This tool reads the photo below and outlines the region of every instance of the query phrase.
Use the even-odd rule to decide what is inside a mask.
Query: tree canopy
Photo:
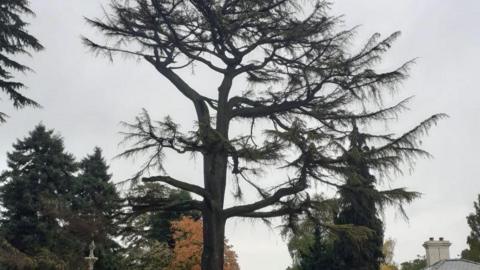
[[[77,166],[72,155],[64,150],[63,140],[51,130],[47,130],[44,125],[38,125],[26,138],[19,140],[13,145],[14,151],[7,154],[8,170],[1,175],[0,197],[2,205],[2,219],[0,230],[3,236],[14,248],[23,253],[34,258],[37,269],[58,269],[62,267],[67,267],[68,263],[78,264],[81,259],[74,250],[80,247],[78,242],[62,227],[66,224],[65,214],[70,205],[70,196],[73,186],[74,176]]]
[[[329,14],[329,2],[321,0],[305,3],[293,0],[136,0],[128,1],[112,0],[104,18],[87,20],[90,24],[109,39],[103,43],[85,37],[84,41],[94,52],[112,57],[116,54],[135,56],[149,64],[191,103],[195,110],[196,124],[184,131],[170,116],[160,121],[152,120],[146,110],[130,123],[126,123],[125,139],[133,145],[124,152],[124,156],[144,155],[147,161],[135,178],[148,182],[161,182],[190,192],[201,198],[177,203],[159,202],[151,204],[164,211],[197,210],[202,212],[204,239],[202,269],[215,270],[223,268],[225,222],[232,217],[262,218],[283,217],[288,224],[314,205],[309,195],[310,187],[325,185],[340,189],[345,180],[345,166],[348,162],[348,136],[356,124],[371,145],[364,155],[370,166],[374,164],[371,174],[384,175],[391,171],[401,171],[401,164],[414,158],[429,155],[420,148],[418,137],[445,115],[440,114],[431,116],[407,132],[396,134],[384,134],[369,128],[378,121],[385,121],[397,116],[407,105],[409,98],[388,106],[381,102],[408,76],[409,61],[389,71],[379,71],[377,65],[400,33],[395,33],[383,39],[376,33],[358,50],[353,49],[350,42],[354,36],[354,29],[341,29],[339,18]],[[203,185],[196,185],[189,179],[177,179],[165,172],[166,152],[182,155],[200,154],[203,162]],[[219,75],[221,79],[209,89],[202,90],[181,74],[182,69],[201,67]],[[241,199],[245,189],[256,192],[259,200],[239,203],[228,207],[224,205],[228,178],[232,180],[235,198]],[[275,168],[285,176],[272,186],[263,186],[258,177],[268,168]],[[232,132],[235,126],[242,132]]]
[[[15,108],[19,108],[27,106],[39,106],[35,101],[23,95],[20,91],[25,88],[24,84],[15,80],[14,76],[15,72],[25,72],[30,71],[30,68],[18,62],[14,57],[19,54],[25,54],[29,55],[31,51],[38,51],[44,48],[37,39],[27,31],[28,23],[24,20],[24,16],[35,15],[29,8],[29,0],[4,0],[1,5],[0,12],[0,91],[6,94],[13,103]],[[5,113],[0,112],[0,122],[3,122],[7,116]]]
[[[0,200],[2,208],[0,224],[0,268],[15,269],[75,269],[85,264],[84,257],[88,243],[94,239],[97,243],[96,254],[99,258],[95,269],[109,270],[120,269],[121,255],[117,252],[120,247],[112,237],[116,234],[116,228],[113,223],[113,217],[117,210],[119,197],[108,173],[108,167],[98,147],[78,164],[72,155],[65,151],[62,137],[40,124],[24,138],[19,140],[13,145],[14,151],[7,154],[8,169],[0,175]]]

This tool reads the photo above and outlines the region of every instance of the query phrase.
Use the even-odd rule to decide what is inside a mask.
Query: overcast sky
[[[401,96],[416,95],[410,111],[401,116],[397,126],[406,128],[434,113],[441,112],[449,114],[450,118],[441,122],[423,141],[425,147],[435,158],[418,162],[415,171],[395,178],[388,186],[404,186],[423,193],[423,197],[407,208],[409,222],[388,210],[385,218],[387,236],[397,240],[395,255],[396,262],[414,259],[417,254],[425,254],[421,244],[429,237],[444,237],[452,242],[451,253],[454,258],[466,247],[465,241],[469,231],[465,218],[473,208],[473,202],[480,191],[479,137],[480,127],[480,95],[478,86],[480,55],[480,32],[478,28],[480,15],[480,2],[476,0],[373,0],[368,1],[338,0],[333,7],[332,14],[344,14],[345,26],[361,25],[358,31],[358,42],[377,32],[386,35],[398,30],[404,33],[387,56],[386,67],[394,67],[409,59],[419,58],[411,73],[411,78],[403,84]],[[32,20],[31,32],[41,40],[46,50],[25,61],[37,71],[24,79],[30,88],[27,94],[42,104],[43,109],[12,111],[4,101],[1,105],[12,117],[0,127],[0,170],[5,168],[5,155],[16,138],[24,137],[35,125],[41,122],[54,129],[64,137],[67,150],[80,158],[92,151],[94,146],[100,146],[109,160],[114,179],[121,180],[131,175],[137,168],[132,161],[111,159],[121,151],[117,144],[121,138],[118,134],[120,121],[132,119],[143,108],[147,108],[156,119],[169,114],[188,126],[192,119],[192,109],[189,103],[147,64],[130,59],[116,59],[113,64],[102,58],[95,57],[81,44],[80,35],[94,36],[90,28],[84,23],[83,16],[92,17],[101,15],[101,0],[32,0],[32,7],[38,16]],[[227,236],[238,254],[241,268],[245,270],[272,270],[285,269],[291,262],[286,246],[277,230],[250,221],[234,220],[228,223]],[[173,175],[197,181],[201,163],[190,160],[186,163],[174,162],[166,167]],[[210,80],[199,71],[189,79],[201,88],[208,88]]]

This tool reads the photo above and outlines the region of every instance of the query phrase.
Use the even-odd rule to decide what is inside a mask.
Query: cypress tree
[[[20,108],[26,106],[39,106],[36,102],[20,93],[19,90],[25,87],[23,83],[16,81],[13,77],[13,72],[25,72],[30,70],[28,67],[16,61],[12,56],[20,54],[29,54],[29,50],[38,51],[44,48],[35,37],[28,33],[27,28],[28,24],[21,18],[26,15],[33,15],[33,13],[29,8],[29,0],[2,0],[0,8],[0,91],[5,93],[12,102],[15,108]],[[6,115],[5,113],[0,112],[0,122],[5,121]]]
[[[0,197],[2,204],[2,210],[1,231],[5,239],[17,250],[29,256],[33,257],[38,269],[55,269],[59,267],[65,267],[70,264],[78,263],[79,258],[74,251],[78,246],[75,240],[67,234],[63,227],[66,223],[63,213],[70,205],[69,198],[72,191],[73,177],[76,167],[73,156],[65,151],[62,138],[54,134],[54,130],[48,130],[40,123],[26,138],[19,140],[13,145],[14,151],[7,154],[8,170],[3,173],[0,178],[2,185],[0,189]]]

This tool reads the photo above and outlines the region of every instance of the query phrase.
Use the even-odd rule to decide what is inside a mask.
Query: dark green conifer
[[[297,269],[308,270],[324,270],[335,269],[336,263],[332,244],[325,235],[322,235],[321,229],[318,225],[314,231],[314,241],[313,243],[307,252],[300,252],[299,265]]]
[[[338,240],[334,242],[334,251],[338,268],[336,269],[349,269],[374,270],[378,270],[383,259],[383,254],[382,250],[384,233],[383,224],[379,217],[379,209],[376,208],[379,201],[378,191],[375,186],[376,182],[375,178],[370,172],[370,166],[368,158],[364,153],[369,150],[364,135],[359,133],[358,128],[354,125],[354,129],[350,136],[350,149],[345,153],[346,159],[346,165],[342,173],[345,178],[345,184],[339,189],[340,199],[340,211],[335,220],[335,224],[340,225],[350,224],[356,226],[367,227],[370,231],[366,239],[352,239],[343,233],[338,234]]]
[[[317,264],[318,269],[330,269],[334,270],[347,269],[378,270],[384,259],[382,248],[384,240],[383,235],[384,229],[383,223],[379,216],[386,205],[397,205],[400,211],[404,215],[403,206],[419,196],[417,192],[410,192],[403,188],[388,190],[379,190],[379,180],[374,175],[385,177],[390,170],[400,170],[400,164],[416,156],[429,155],[424,151],[419,149],[416,140],[417,136],[422,132],[424,127],[420,125],[399,137],[395,139],[389,135],[374,135],[360,132],[355,120],[351,122],[352,131],[345,135],[346,146],[341,143],[336,144],[337,150],[341,155],[327,167],[330,174],[343,184],[336,186],[338,190],[338,197],[336,201],[336,211],[333,215],[333,224],[329,225],[329,219],[321,218],[314,218],[316,222],[330,229],[336,236],[325,234],[322,239],[323,243],[331,243],[331,252],[325,252],[325,247],[315,243],[307,255],[302,256],[298,269],[306,270],[309,263],[319,257],[323,260],[335,262],[329,265],[323,265]],[[302,234],[311,234],[314,232],[308,231]],[[308,220],[303,222],[308,224]]]
[[[19,82],[14,79],[13,73],[18,72],[25,72],[30,70],[30,68],[16,61],[13,56],[20,54],[29,54],[29,50],[38,51],[44,49],[38,40],[27,31],[28,22],[27,24],[22,17],[26,15],[33,15],[33,13],[29,8],[29,0],[2,0],[0,8],[0,91],[5,93],[13,103],[14,107],[19,108],[26,106],[39,106],[36,102],[20,93],[20,90],[25,87],[23,83]],[[5,121],[6,115],[0,111],[0,122]]]
[[[1,228],[2,236],[17,250],[34,258],[37,269],[56,269],[56,267],[77,263],[80,259],[74,251],[78,244],[64,229],[66,222],[63,214],[70,206],[69,198],[71,194],[73,185],[73,175],[76,170],[76,165],[72,155],[65,152],[62,138],[54,134],[54,130],[48,130],[40,123],[26,138],[19,140],[13,145],[14,151],[7,154],[8,159],[8,170],[3,173],[0,178],[2,185],[0,189],[0,197],[2,204],[2,213]]]
[[[118,229],[114,223],[114,217],[120,208],[120,199],[114,184],[110,181],[112,176],[108,173],[108,166],[103,156],[100,148],[96,147],[91,155],[89,155],[82,160],[79,165],[80,172],[78,176],[75,180],[72,196],[72,207],[71,211],[72,215],[69,228],[75,236],[79,238],[84,245],[85,249],[91,240],[95,240],[97,248],[95,253],[99,258],[95,265],[96,269],[120,269],[120,258],[119,251],[120,247],[117,242],[112,239],[112,236],[116,234]]]

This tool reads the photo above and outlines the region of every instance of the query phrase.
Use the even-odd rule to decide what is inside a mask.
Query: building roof
[[[436,263],[431,266],[424,269],[425,270],[480,270],[480,264],[478,263],[462,259],[451,259],[447,260],[443,260]]]

